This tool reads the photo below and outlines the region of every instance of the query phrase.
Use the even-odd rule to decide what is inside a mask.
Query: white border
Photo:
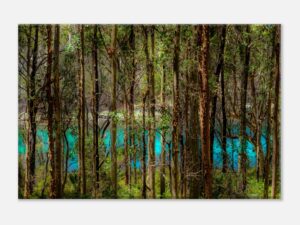
[[[1,0],[0,7],[1,24],[0,45],[0,147],[0,224],[41,224],[45,225],[72,224],[151,224],[244,224],[283,224],[287,223],[296,224],[300,223],[299,214],[299,168],[300,150],[298,146],[299,134],[299,91],[300,87],[299,52],[300,33],[299,20],[299,6],[296,1],[226,0],[217,0],[196,1],[186,0],[181,3],[167,0],[90,1],[92,0],[79,1],[75,0],[71,1],[55,0],[47,1],[37,0],[21,1],[11,0],[5,2]],[[222,200],[214,201],[205,200],[193,201],[179,200],[151,201],[128,201],[86,200],[82,201],[68,200],[21,201],[17,199],[17,47],[17,27],[18,23],[278,23],[282,24],[282,156],[282,191],[282,200],[276,201],[248,201],[236,200],[226,201]]]

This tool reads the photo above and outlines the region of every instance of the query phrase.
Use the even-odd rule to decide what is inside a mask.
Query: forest
[[[226,24],[222,25],[150,24],[123,25],[109,24],[19,24],[18,32],[18,198],[23,199],[281,199],[281,128],[281,85],[280,60],[281,26],[274,24]]]

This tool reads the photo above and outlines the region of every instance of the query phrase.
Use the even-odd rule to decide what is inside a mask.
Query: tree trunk
[[[125,122],[124,135],[124,158],[125,172],[125,184],[128,184],[126,181],[129,182],[130,186],[129,187],[131,192],[130,174],[128,168],[128,166],[131,162],[129,155],[130,154],[129,149],[128,140],[130,139],[128,133],[129,120],[128,117],[128,108],[129,104],[128,100],[126,84],[124,82],[123,86],[124,98],[124,103],[123,101],[124,107],[124,118]],[[136,173],[136,160],[134,163],[135,171]],[[126,174],[126,171],[127,170],[128,170],[128,174]],[[126,175],[129,177],[126,178]]]
[[[173,67],[174,73],[173,92],[174,101],[173,106],[173,120],[172,125],[173,129],[172,134],[172,162],[173,178],[172,197],[175,198],[179,198],[179,164],[178,159],[179,161],[179,145],[178,141],[179,133],[179,99],[179,65],[180,43],[180,25],[177,25],[175,33],[174,44],[174,56]]]
[[[65,169],[64,176],[62,184],[62,193],[64,193],[64,191],[65,185],[67,181],[68,169],[70,150],[70,149],[68,141],[66,134],[66,129],[63,133],[64,139],[66,143],[66,151],[65,162],[65,166],[64,171]]]
[[[264,166],[265,164],[264,175],[264,198],[268,198],[269,184],[270,163],[271,151],[271,136],[270,138],[271,132],[272,123],[271,118],[271,98],[272,98],[271,94],[272,78],[272,72],[270,75],[269,93],[267,107],[267,120],[266,139],[266,148],[267,150],[265,160]]]
[[[166,136],[166,132],[164,126],[161,131],[161,146],[160,165],[160,198],[164,198],[165,194],[165,179],[166,173],[165,169],[166,159],[166,139],[165,141]],[[165,85],[166,81],[166,68],[164,64],[163,66],[163,71],[161,81],[161,96],[162,118],[166,111],[166,101],[165,103],[166,97],[166,89]]]
[[[228,158],[226,149],[227,145],[227,137],[226,139],[227,124],[226,108],[225,99],[225,94],[224,68],[224,54],[225,50],[226,34],[226,25],[223,25],[222,28],[221,44],[220,51],[221,52],[220,54],[221,72],[220,70],[221,76],[221,87],[222,103],[221,101],[222,109],[222,134],[221,132],[222,140],[222,155],[223,163],[222,172],[227,172],[228,165],[227,164]],[[214,150],[210,151],[213,152],[213,151]]]
[[[247,36],[246,38],[247,44],[243,49],[241,46],[241,56],[244,56],[244,68],[241,80],[241,109],[240,107],[241,117],[240,119],[241,123],[240,132],[241,142],[240,140],[241,146],[240,154],[241,160],[241,165],[240,165],[242,176],[242,182],[241,187],[243,192],[245,192],[247,184],[246,169],[247,171],[247,159],[246,150],[247,146],[246,135],[246,113],[247,93],[248,77],[249,73],[250,55],[250,41],[251,43],[250,34],[250,27],[248,24],[246,28]]]
[[[187,193],[188,189],[187,184],[188,173],[190,169],[190,163],[187,159],[187,155],[190,154],[190,131],[189,133],[190,126],[189,122],[190,98],[190,87],[191,89],[190,80],[190,66],[186,69],[185,78],[185,83],[186,81],[185,88],[185,94],[184,92],[185,98],[184,112],[185,124],[185,128],[184,132],[185,140],[183,155],[182,160],[183,158],[183,175],[181,179],[182,185],[182,198],[187,198]],[[188,42],[187,50],[186,55],[186,60],[190,60],[190,53],[191,49],[190,42]]]
[[[216,69],[214,74],[215,76],[216,86],[218,86],[219,82],[219,78],[221,73],[224,66],[224,52],[225,48],[226,30],[226,25],[223,25],[219,27],[221,35],[220,36],[220,46],[219,50],[218,61]],[[217,97],[217,92],[216,90],[214,94],[213,92],[212,101],[211,119],[210,132],[210,141],[211,157],[210,155],[211,161],[212,166],[213,164],[213,149],[215,130],[215,119],[217,106],[217,102],[218,96]]]
[[[47,74],[46,81],[47,87],[46,85],[47,100],[48,108],[47,112],[48,126],[49,146],[49,150],[50,172],[51,179],[50,184],[50,198],[56,198],[56,194],[55,189],[56,191],[55,182],[55,157],[54,148],[53,127],[53,103],[51,86],[52,72],[52,37],[53,36],[52,31],[52,25],[47,25]]]
[[[189,132],[189,136],[190,148],[189,148],[186,156],[188,172],[189,173],[188,177],[188,181],[189,197],[193,199],[198,198],[200,194],[200,190],[201,172],[202,174],[201,166],[202,168],[200,157],[199,144],[199,135],[200,131],[199,124],[199,96],[198,98],[199,88],[198,63],[194,63],[192,68],[190,80],[191,87],[190,96],[190,112],[189,125],[190,123]],[[195,38],[194,43],[199,49],[198,33],[197,29],[195,29]],[[195,50],[193,56],[194,62],[198,62],[198,52]]]
[[[153,26],[149,27],[144,27],[145,42],[144,47],[146,58],[146,64],[148,87],[148,105],[149,117],[148,126],[149,134],[148,132],[149,139],[148,146],[149,146],[148,150],[149,154],[149,165],[148,163],[149,176],[150,196],[151,198],[155,198],[155,94],[154,90],[155,87],[154,74],[154,28]],[[150,34],[151,50],[149,55],[148,42],[149,37],[148,39],[149,34],[148,33],[148,28],[150,30]]]
[[[133,158],[135,167],[134,168],[134,182],[136,185],[137,181],[137,169],[136,165],[137,157],[137,150],[135,144],[135,117],[134,113],[135,89],[136,70],[135,55],[135,30],[134,25],[131,25],[130,38],[129,36],[130,42],[130,46],[132,58],[132,68],[130,82],[130,96],[129,103],[130,101],[129,108],[130,119],[129,124],[130,148],[132,149],[133,153]],[[131,167],[131,163],[130,160],[128,164],[126,167],[126,174],[129,174],[129,178],[130,176]],[[128,178],[127,180],[127,185],[128,183]]]
[[[154,65],[155,55],[154,51],[155,47],[155,36],[154,30],[155,32],[155,27],[151,25],[150,32],[151,47],[150,68],[151,69],[150,76],[150,88],[149,94],[150,100],[149,98],[150,106],[150,115],[151,121],[149,120],[150,133],[149,148],[150,146],[149,153],[149,157],[150,161],[149,166],[149,178],[150,176],[149,183],[151,189],[150,194],[150,195],[153,200],[156,196],[155,185],[155,172],[156,168],[155,149],[155,135],[156,131],[155,118],[155,90],[154,69]]]
[[[79,27],[80,39],[80,59],[79,57],[80,63],[79,85],[79,118],[78,116],[79,122],[79,161],[80,159],[79,166],[80,164],[79,173],[80,193],[83,198],[86,194],[86,181],[85,160],[85,71],[84,67],[85,63],[84,56],[85,52],[84,39],[84,25],[80,25]]]
[[[117,31],[117,26],[113,24],[111,38],[112,38],[111,43],[111,57],[112,77],[113,86],[112,89],[112,103],[111,110],[113,114],[113,117],[116,116],[116,94],[117,74],[117,62],[116,51],[116,47],[117,39],[116,41]],[[112,189],[112,198],[117,198],[117,154],[116,147],[117,129],[116,118],[113,118],[112,121],[111,134],[112,132],[111,141],[111,169]]]
[[[199,94],[200,100],[199,109],[200,119],[199,117],[200,123],[201,143],[203,171],[204,181],[204,194],[205,198],[212,198],[212,173],[210,144],[210,117],[209,110],[210,106],[209,93],[210,91],[208,82],[209,78],[208,69],[209,47],[209,25],[199,25],[199,39],[201,46],[200,50],[199,67],[199,73],[200,89]]]
[[[61,166],[62,168],[62,157],[61,136],[61,113],[60,92],[60,88],[59,59],[59,51],[60,33],[60,29],[59,25],[55,25],[55,29],[54,50],[54,61],[53,65],[54,83],[54,97],[55,129],[55,151],[56,155],[55,159],[55,170],[56,176],[55,174],[56,179],[55,183],[56,189],[56,198],[61,198],[62,191],[61,186],[62,188],[62,181],[61,177],[62,173]]]
[[[268,198],[269,186],[270,165],[271,157],[271,137],[272,131],[271,133],[272,125],[272,121],[271,117],[272,115],[271,111],[272,95],[273,79],[273,75],[274,71],[276,72],[276,63],[274,63],[274,56],[276,60],[276,29],[274,29],[273,34],[273,41],[272,52],[271,56],[272,64],[275,68],[275,70],[272,69],[270,73],[269,82],[268,102],[267,105],[267,121],[266,140],[266,147],[267,151],[265,160],[264,181],[264,198]]]
[[[24,198],[28,198],[32,195],[33,191],[33,187],[35,180],[35,167],[36,145],[36,111],[37,113],[36,98],[35,78],[37,71],[37,65],[38,49],[39,27],[37,24],[35,27],[35,34],[33,51],[32,56],[32,67],[31,72],[29,76],[28,92],[27,103],[27,113],[29,118],[28,125],[29,125],[28,129],[28,133],[26,159],[25,185]],[[31,26],[29,29],[30,33],[28,37],[28,51],[30,51],[31,41],[30,42],[31,36]],[[28,66],[30,63],[28,60]]]
[[[256,97],[257,99],[256,93],[255,82],[255,78],[256,77],[252,76],[251,83],[251,90],[253,101],[253,106],[255,118],[255,140],[256,158],[256,178],[258,182],[263,173],[263,169],[264,161],[263,163],[264,158],[262,150],[260,147],[261,128],[261,124],[259,120],[259,118],[258,107]]]
[[[279,139],[280,115],[279,107],[280,101],[280,82],[281,78],[280,67],[280,32],[281,30],[280,25],[276,25],[275,50],[275,60],[276,58],[275,65],[275,97],[274,114],[273,119],[274,117],[274,126],[273,143],[274,145],[273,150],[272,169],[273,167],[272,174],[272,198],[276,198],[276,196],[278,191],[279,169],[279,165],[280,143]]]
[[[147,194],[146,177],[147,173],[146,162],[146,153],[147,149],[146,144],[146,123],[145,119],[146,109],[146,101],[148,93],[148,90],[145,94],[145,95],[143,98],[143,107],[142,122],[143,130],[142,139],[143,145],[142,162],[142,198],[146,199],[147,198]]]
[[[93,85],[93,134],[93,187],[94,197],[98,197],[99,181],[99,135],[98,122],[99,100],[99,82],[98,61],[98,53],[97,34],[98,26],[94,24],[93,48],[92,52],[93,62],[93,70],[94,74]]]

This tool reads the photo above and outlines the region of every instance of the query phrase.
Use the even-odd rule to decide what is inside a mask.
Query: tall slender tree
[[[147,197],[147,189],[146,178],[147,174],[146,157],[147,148],[146,143],[146,106],[146,102],[148,94],[148,90],[147,90],[143,98],[142,118],[142,130],[143,128],[142,141],[142,162],[142,198],[146,199]]]
[[[279,107],[280,99],[280,82],[281,78],[280,65],[280,25],[276,25],[275,28],[275,82],[275,94],[274,115],[273,117],[274,121],[274,128],[273,141],[274,145],[273,149],[272,168],[272,190],[271,192],[272,198],[276,198],[277,192],[278,192],[279,170],[279,152],[280,146],[279,133],[280,119],[279,121],[280,115]]]
[[[149,122],[150,131],[149,148],[149,180],[150,190],[151,188],[150,194],[151,198],[156,198],[155,181],[156,162],[155,151],[155,140],[156,132],[155,111],[155,106],[156,102],[155,97],[155,79],[154,74],[155,52],[155,27],[153,24],[150,28],[150,36],[151,50],[150,61],[150,65],[149,92],[150,114],[151,121],[150,119]]]
[[[98,196],[99,182],[99,135],[98,122],[99,100],[99,80],[98,59],[98,37],[97,30],[98,32],[98,27],[99,26],[95,25],[93,31],[93,45],[92,49],[93,67],[94,76],[93,77],[93,182],[94,182],[93,186],[94,196],[96,197]]]
[[[243,72],[241,78],[241,94],[240,115],[240,143],[241,141],[240,148],[240,167],[242,175],[242,180],[241,187],[243,192],[245,192],[247,184],[247,178],[246,174],[247,168],[247,159],[246,150],[247,146],[246,121],[246,112],[247,94],[248,80],[250,64],[250,45],[251,41],[250,34],[250,26],[246,24],[246,31],[245,29],[246,34],[245,37],[246,41],[246,45],[240,47],[241,58],[245,59],[244,60],[244,65]]]
[[[227,118],[226,113],[225,94],[225,90],[224,71],[224,57],[226,38],[226,25],[223,25],[221,31],[221,39],[220,50],[220,54],[219,58],[221,66],[221,72],[220,70],[221,76],[221,93],[222,99],[221,103],[222,109],[222,134],[221,132],[222,140],[222,152],[223,166],[222,171],[225,172],[226,172],[228,167],[227,162],[227,150],[226,152],[227,146],[227,136],[226,138],[227,130]],[[212,138],[211,141],[213,141]]]
[[[129,106],[130,122],[129,128],[130,132],[130,146],[133,151],[134,169],[134,182],[136,185],[137,181],[137,168],[136,164],[137,158],[137,151],[135,143],[135,116],[134,112],[135,108],[134,106],[135,102],[135,94],[136,74],[136,70],[135,47],[136,43],[135,38],[135,26],[131,24],[130,30],[130,34],[129,38],[131,54],[132,59],[131,64],[132,70],[131,68],[130,87],[130,97],[129,102],[130,102]],[[131,167],[129,162],[127,166],[126,164],[126,174],[130,173]]]
[[[209,25],[201,25],[198,27],[199,31],[200,46],[199,67],[199,77],[200,85],[199,96],[200,100],[199,109],[200,119],[199,117],[200,123],[201,142],[202,158],[203,169],[204,183],[204,194],[205,198],[212,198],[212,171],[210,145],[210,123],[209,125],[210,118],[209,107],[210,109],[209,93],[210,91],[208,82],[209,80],[208,66],[209,48]]]
[[[182,160],[183,160],[183,168],[181,180],[182,186],[181,194],[182,192],[182,198],[186,198],[188,189],[187,185],[187,181],[188,173],[190,169],[190,161],[189,163],[187,159],[188,159],[187,155],[190,154],[190,135],[189,131],[190,127],[189,119],[190,101],[190,86],[191,88],[190,81],[190,66],[188,65],[185,72],[185,81],[184,102],[184,110],[185,126],[184,133],[185,141]],[[190,59],[191,45],[190,41],[188,41],[187,45],[186,56],[185,58],[188,62]]]
[[[85,160],[85,61],[84,57],[85,53],[84,27],[84,25],[79,25],[78,27],[80,38],[80,43],[79,60],[80,64],[79,81],[79,113],[78,117],[79,136],[79,166],[80,164],[79,173],[79,179],[80,193],[83,197],[86,193],[86,181]]]
[[[28,123],[28,133],[27,144],[26,161],[25,184],[24,198],[29,198],[33,192],[33,187],[35,180],[35,172],[36,150],[36,115],[37,111],[36,90],[35,84],[36,80],[37,69],[38,50],[39,32],[39,26],[35,24],[34,29],[35,27],[34,43],[32,55],[32,63],[29,62],[30,58],[28,58],[27,66],[31,66],[31,73],[29,68],[28,72],[29,72],[28,94],[27,99],[27,113],[29,118]],[[28,50],[30,56],[31,40],[31,26],[29,27],[28,44]]]
[[[179,198],[179,165],[178,160],[179,154],[179,146],[178,142],[179,132],[179,98],[179,64],[180,42],[180,25],[177,25],[175,33],[174,42],[174,52],[173,69],[174,73],[173,82],[173,97],[174,101],[173,106],[173,118],[172,127],[173,127],[172,134],[172,160],[173,180],[172,197],[175,198]]]
[[[187,156],[187,160],[188,164],[187,164],[189,176],[188,175],[188,180],[189,198],[195,199],[199,197],[202,182],[202,176],[201,178],[202,170],[202,163],[200,159],[201,158],[201,154],[199,150],[200,146],[199,139],[200,134],[199,121],[199,70],[199,63],[198,63],[200,43],[199,36],[200,35],[198,27],[194,26],[194,38],[193,43],[196,47],[191,54],[191,58],[193,63],[192,65],[190,79],[190,84],[191,88],[190,93],[190,115],[189,122],[190,126],[189,131],[190,141],[189,139],[190,144],[190,148],[188,148]]]
[[[214,74],[215,76],[215,81],[217,85],[215,86],[218,86],[223,66],[224,66],[224,53],[225,45],[226,29],[226,25],[222,25],[217,28],[219,28],[220,38],[220,44],[218,58],[216,69]],[[215,121],[217,106],[217,102],[218,98],[217,91],[216,91],[212,93],[212,105],[211,116],[210,135],[210,141],[211,157],[210,157],[212,161],[211,163],[213,163],[213,147],[215,135]]]
[[[51,199],[56,197],[55,176],[55,156],[54,147],[53,126],[53,106],[52,85],[52,55],[53,51],[52,46],[52,40],[53,36],[52,29],[52,25],[47,25],[47,68],[46,81],[47,85],[46,87],[47,99],[48,107],[47,114],[48,124],[49,146],[49,150],[50,172],[51,179],[50,188],[50,195]]]
[[[264,171],[264,198],[268,198],[269,187],[269,183],[270,179],[269,180],[270,171],[270,167],[271,147],[271,136],[270,138],[272,125],[271,114],[271,103],[272,95],[273,77],[273,69],[270,73],[269,78],[269,89],[267,105],[266,126],[266,154],[264,166],[265,166]],[[274,57],[275,48],[273,48],[272,53],[271,59],[275,58]]]
[[[59,61],[59,55],[60,33],[60,29],[59,25],[55,25],[54,51],[54,61],[53,65],[54,83],[54,97],[55,125],[55,170],[56,176],[55,174],[56,179],[55,183],[56,189],[56,197],[61,199],[62,195],[62,161],[62,146],[61,142],[62,138],[61,131],[61,111],[60,90],[60,82]]]
[[[111,130],[112,135],[111,138],[111,169],[112,189],[112,196],[113,198],[117,198],[117,160],[116,143],[117,127],[115,115],[116,111],[116,95],[117,73],[117,59],[116,54],[117,32],[117,25],[113,25],[112,29],[111,40],[111,49],[110,47],[111,54],[111,58],[112,84],[113,82],[112,89],[112,103],[111,110],[113,114]]]
[[[144,48],[146,59],[146,69],[147,79],[148,109],[149,118],[148,122],[149,138],[148,144],[149,148],[149,161],[148,165],[149,175],[150,197],[154,199],[156,195],[155,188],[155,166],[156,168],[155,161],[155,91],[154,68],[154,61],[155,57],[154,52],[155,46],[154,48],[155,41],[154,30],[154,26],[143,26],[144,36]],[[150,40],[150,52],[149,49],[149,38]]]
[[[165,189],[166,189],[165,185],[166,167],[166,133],[165,128],[162,128],[161,141],[161,146],[160,165],[160,198],[163,198],[165,194]],[[163,65],[163,70],[161,80],[161,100],[162,114],[164,115],[166,112],[166,67],[167,66]]]

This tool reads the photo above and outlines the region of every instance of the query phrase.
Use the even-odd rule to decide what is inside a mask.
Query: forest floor
[[[263,199],[264,183],[262,179],[257,182],[255,171],[254,169],[249,169],[247,179],[247,189],[245,193],[240,192],[240,179],[237,172],[229,172],[225,174],[220,170],[215,170],[213,176],[213,199]],[[119,173],[118,190],[118,199],[141,199],[142,182],[140,173],[138,170],[137,177],[138,177],[136,185],[133,180],[131,185],[125,185],[125,177],[124,173]],[[64,190],[64,199],[76,199],[80,198],[91,199],[96,198],[91,193],[90,189],[85,197],[80,197],[77,185],[77,171],[68,174],[68,178]],[[109,166],[106,166],[101,174],[100,188],[101,192],[98,197],[100,199],[110,199],[111,193],[109,175]],[[37,199],[48,198],[48,192],[50,179],[47,175],[46,184],[44,179],[39,179],[39,181],[35,187],[34,192],[31,198]],[[170,185],[169,176],[166,176],[166,191],[163,197],[160,194],[160,179],[159,168],[156,171],[156,199],[172,199],[169,186]],[[44,173],[44,169],[41,167],[37,167],[37,176],[42,177]],[[19,198],[22,198],[22,191],[19,189]],[[86,182],[91,184],[92,181],[89,178]],[[269,188],[269,197],[271,194],[271,188]],[[43,196],[42,193],[42,189],[45,189]],[[165,174],[169,173],[168,168]],[[201,192],[199,198],[202,199]],[[278,197],[280,200],[280,195]]]

